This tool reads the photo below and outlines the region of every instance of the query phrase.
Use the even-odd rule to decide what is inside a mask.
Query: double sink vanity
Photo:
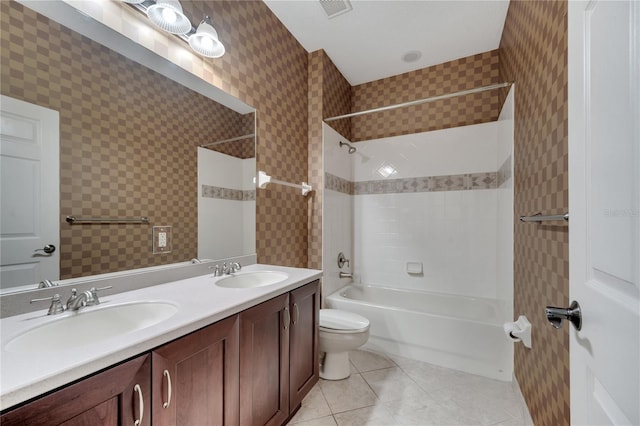
[[[1,319],[1,425],[23,424],[244,425],[280,425],[286,422],[318,379],[318,318],[320,302],[319,279],[322,271],[254,264],[234,273],[217,276],[211,273],[118,293],[99,295],[99,304],[48,316],[46,309],[11,316]],[[71,291],[69,287],[58,287],[63,303]]]

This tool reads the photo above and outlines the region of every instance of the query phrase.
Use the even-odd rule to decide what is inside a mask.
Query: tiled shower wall
[[[324,190],[322,219],[323,219],[323,242],[322,247],[323,253],[322,264],[323,274],[322,289],[325,297],[347,284],[350,280],[339,278],[339,271],[348,272],[353,271],[354,263],[353,239],[354,219],[354,211],[353,156],[348,154],[346,147],[339,147],[339,141],[349,141],[327,124],[323,124],[324,148]],[[349,266],[345,264],[341,270],[338,266],[337,259],[341,251],[350,262]]]
[[[497,299],[503,297],[498,293],[497,270],[497,218],[498,198],[497,165],[498,122],[487,123],[366,141],[356,144],[359,150],[350,156],[354,166],[355,195],[354,202],[354,269],[362,283],[371,285]],[[407,271],[407,262],[423,263],[423,273],[414,274]]]
[[[61,203],[61,279],[187,260],[197,255],[197,217],[196,146],[200,143],[228,138],[253,129],[253,116],[249,113],[249,119],[202,96],[14,2],[2,1],[0,5],[2,39],[1,52],[1,94],[60,111]],[[86,216],[149,216],[153,225],[173,225],[173,250],[170,254],[151,254],[151,231],[149,225],[68,225],[64,219],[67,215]]]
[[[319,268],[322,263],[322,205],[323,201],[321,125],[321,119],[358,111],[489,85],[501,82],[499,74],[499,51],[494,50],[403,74],[351,87],[324,52],[318,51],[310,54],[309,69],[309,176],[314,188],[318,188],[311,205],[309,244],[309,267]],[[497,120],[502,103],[499,89],[480,94],[429,103],[424,105],[329,122],[330,126],[348,140],[357,141],[442,129]]]
[[[219,259],[255,253],[255,197],[256,189],[253,181],[255,177],[255,158],[243,159],[223,154],[204,148],[198,148],[198,247],[197,258],[202,259]]]
[[[506,80],[515,82],[514,180],[515,190],[515,216],[537,213],[555,214],[568,212],[567,48],[567,3],[563,1],[511,1],[501,42],[501,76]],[[549,326],[544,315],[545,305],[564,306],[569,305],[568,230],[566,225],[540,225],[516,222],[514,240],[514,316],[526,314],[533,326],[533,349],[529,350],[516,344],[515,361],[515,373],[535,424],[546,425],[570,424],[569,365],[569,327],[557,330]]]

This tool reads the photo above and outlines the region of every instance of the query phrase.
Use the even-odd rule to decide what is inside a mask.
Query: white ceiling
[[[318,0],[264,0],[267,5],[307,51],[312,52],[323,48],[352,86],[468,56],[498,48],[510,0],[474,0],[460,1],[350,0],[354,10],[329,19]],[[418,61],[409,63],[402,61],[403,55],[410,51],[419,51],[423,54]]]

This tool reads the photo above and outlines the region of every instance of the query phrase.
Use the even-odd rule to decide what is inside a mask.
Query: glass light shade
[[[156,4],[153,5],[148,8],[147,13],[148,18],[157,26],[163,30],[175,34],[183,34],[188,33],[191,29],[191,24],[188,18],[184,15],[182,7],[179,0],[157,0]]]
[[[210,18],[206,17],[199,25],[196,32],[189,37],[189,44],[194,51],[206,57],[218,58],[224,55],[225,49],[224,45],[219,41],[217,32],[213,26],[211,25]]]

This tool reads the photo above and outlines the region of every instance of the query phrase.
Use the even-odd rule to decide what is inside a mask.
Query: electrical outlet
[[[162,248],[166,247],[167,243],[167,241],[166,232],[159,232],[158,235],[158,245],[161,249]]]
[[[172,251],[172,226],[154,226],[152,229],[152,250],[153,254],[168,253]]]

